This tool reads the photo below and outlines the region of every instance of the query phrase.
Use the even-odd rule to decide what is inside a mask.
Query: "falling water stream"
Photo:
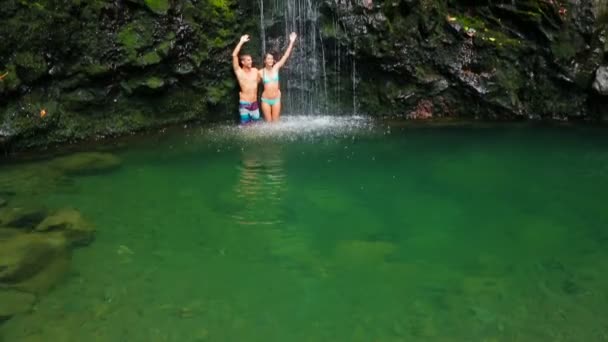
[[[350,68],[342,68],[344,63],[340,59],[348,55],[342,51],[343,47],[337,42],[330,47],[335,59],[331,61],[326,59],[326,42],[322,34],[319,9],[321,2],[314,0],[259,0],[261,45],[263,53],[270,52],[274,54],[276,58],[280,58],[284,53],[288,43],[288,37],[291,32],[297,32],[298,38],[290,59],[281,72],[281,84],[284,114],[301,115],[338,114],[344,112],[357,115],[356,94],[356,64],[353,58],[350,62]],[[348,96],[352,95],[352,108],[342,108],[342,95]],[[345,91],[340,88],[348,85],[341,81],[342,77],[351,79],[352,86]],[[332,24],[334,31],[338,31],[340,23],[335,17]],[[328,75],[328,66],[333,69],[334,75]],[[332,83],[334,88],[331,99],[329,88]],[[336,77],[330,83],[328,77]],[[345,99],[344,103],[348,103],[349,99]]]

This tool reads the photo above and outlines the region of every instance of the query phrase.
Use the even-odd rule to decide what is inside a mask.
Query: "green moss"
[[[156,51],[152,51],[147,53],[140,57],[137,61],[137,65],[144,66],[158,64],[162,59]]]
[[[209,56],[208,52],[201,49],[191,54],[190,57],[191,60],[196,67],[200,67],[203,61],[208,60]]]
[[[551,50],[555,57],[561,60],[567,61],[573,58],[576,54],[577,50],[573,39],[566,31],[562,31],[556,40],[551,44]]]
[[[92,76],[94,76],[104,74],[110,71],[111,69],[109,65],[105,64],[91,64],[83,67],[82,66],[82,71],[86,74]]]
[[[6,90],[10,91],[14,91],[20,86],[22,82],[18,75],[16,71],[16,67],[14,64],[10,64],[4,71],[7,74],[0,83],[0,93]]]
[[[437,79],[439,76],[430,66],[422,65],[417,65],[415,68],[415,77],[423,82],[427,80],[430,81]]]
[[[229,2],[225,0],[210,0],[210,4],[215,7],[222,10],[229,10],[229,7],[228,9]]]
[[[137,20],[124,27],[118,34],[118,39],[122,46],[123,46],[126,59],[125,62],[141,66],[151,65],[159,63],[161,59],[155,51],[150,51],[141,55],[140,53],[153,45],[154,41],[152,30],[153,23],[145,20]]]
[[[23,6],[27,7],[27,8],[41,11],[45,10],[45,7],[41,3],[37,1],[19,0],[19,3]]]
[[[145,84],[148,88],[153,89],[158,89],[164,86],[165,83],[164,80],[158,77],[153,76],[153,77],[148,78],[145,82]]]
[[[227,79],[217,84],[213,84],[206,87],[206,101],[212,104],[217,104],[227,97],[234,87],[236,85],[234,81],[230,79]]]
[[[79,107],[83,105],[83,104],[87,104],[93,102],[97,98],[95,94],[91,91],[86,89],[78,89],[74,91],[63,95],[61,99],[68,105],[72,108]]]
[[[518,47],[522,45],[520,40],[512,38],[507,35],[488,26],[484,20],[480,18],[462,15],[455,17],[456,22],[460,24],[465,31],[472,28],[476,31],[476,37],[492,45],[499,47]]]
[[[333,37],[333,38],[337,37],[338,32],[336,26],[330,21],[326,21],[322,23],[321,30],[321,35],[324,37]]]
[[[167,12],[170,7],[169,1],[167,0],[145,0],[145,3],[148,8],[155,13],[163,15],[167,13]]]
[[[118,34],[118,39],[121,44],[129,51],[141,49],[142,47],[149,46],[152,42],[152,37],[150,33],[145,31],[135,23],[133,23],[123,28]]]
[[[36,54],[28,51],[24,52],[19,52],[15,57],[15,63],[18,68],[18,73],[21,78],[26,81],[29,82],[33,81],[39,78],[45,74],[47,70],[47,66],[46,62],[44,58],[41,53]]]
[[[173,32],[169,32],[166,36],[164,41],[157,46],[156,50],[161,57],[167,57],[171,49],[171,47],[175,38],[175,34]]]

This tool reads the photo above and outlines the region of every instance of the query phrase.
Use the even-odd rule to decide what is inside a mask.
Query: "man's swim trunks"
[[[251,102],[240,100],[239,103],[239,108],[240,118],[241,124],[246,124],[251,122],[255,122],[260,120],[259,106],[257,101]]]

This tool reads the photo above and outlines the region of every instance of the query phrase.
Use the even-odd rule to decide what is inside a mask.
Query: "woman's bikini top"
[[[267,78],[266,75],[265,69],[263,69],[263,82],[264,84],[272,82],[279,82],[279,76],[277,71],[276,75],[272,78]]]

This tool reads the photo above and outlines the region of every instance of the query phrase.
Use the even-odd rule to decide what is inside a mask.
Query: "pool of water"
[[[241,128],[226,126],[195,128],[128,140],[112,151],[123,161],[121,167],[111,172],[76,176],[51,187],[37,186],[28,196],[51,208],[74,206],[98,228],[94,243],[73,252],[69,275],[38,302],[31,313],[17,316],[0,326],[0,340],[9,341],[511,341],[608,341],[608,154],[608,136],[605,129],[576,127],[534,127],[518,125],[407,125],[376,122],[364,118],[288,117],[280,124]]]

